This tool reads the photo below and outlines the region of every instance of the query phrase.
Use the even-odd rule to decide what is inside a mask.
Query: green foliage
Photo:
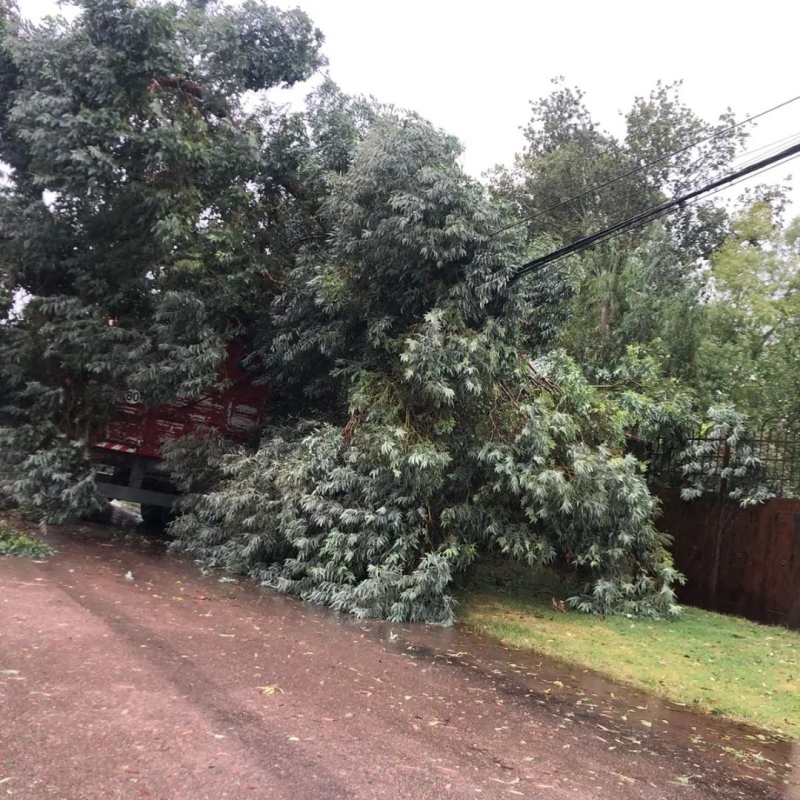
[[[656,348],[628,348],[627,335],[654,340],[665,331],[633,301],[620,313],[629,331],[584,365],[543,345],[561,328],[562,282],[507,284],[513,265],[568,233],[570,214],[553,215],[543,236],[508,227],[516,197],[498,201],[459,168],[460,144],[418,116],[346,97],[327,80],[309,100],[305,114],[273,109],[263,92],[304,79],[321,64],[320,35],[300,11],[287,12],[250,2],[238,7],[83,0],[74,21],[59,19],[36,26],[11,23],[1,44],[0,155],[14,170],[0,198],[0,261],[7,315],[0,329],[0,380],[3,489],[57,521],[97,505],[85,443],[126,386],[138,388],[151,404],[195,395],[214,382],[230,338],[244,342],[247,365],[259,367],[274,399],[257,449],[232,449],[209,432],[177,443],[163,455],[185,494],[173,530],[179,547],[209,565],[248,574],[280,590],[363,616],[448,623],[454,618],[449,584],[483,552],[499,553],[532,567],[551,563],[576,573],[580,588],[570,603],[584,611],[654,617],[677,615],[672,585],[679,579],[653,522],[658,508],[626,443],[631,430],[647,440],[686,414],[684,396],[659,371]],[[542,110],[543,132],[529,134],[542,181],[538,204],[562,189],[573,157],[613,172],[640,151],[598,132],[565,94]],[[674,248],[680,232],[670,229],[598,270],[645,295],[673,278],[660,244]],[[663,189],[662,183],[633,187],[649,199]],[[600,220],[603,210],[590,203],[583,224]],[[689,125],[679,112],[665,106],[665,117]]]
[[[295,426],[289,431],[267,430],[264,444],[256,454],[233,457],[224,466],[230,479],[220,492],[204,495],[189,503],[193,510],[172,525],[187,552],[206,557],[211,553],[210,565],[245,572],[281,590],[363,616],[378,616],[398,620],[442,621],[451,619],[451,601],[445,591],[451,579],[451,560],[446,553],[424,552],[429,522],[425,504],[434,497],[447,457],[424,445],[405,447],[396,432],[368,425],[343,446],[341,430],[326,425],[299,439],[297,432],[307,426]]]
[[[708,421],[700,427],[699,436],[687,442],[677,459],[684,481],[680,496],[685,500],[691,500],[710,492],[721,493],[745,507],[762,503],[775,496],[765,469],[763,460],[753,442],[747,418],[730,407],[714,407],[708,411]]]
[[[648,98],[637,98],[625,117],[626,135],[620,140],[601,130],[592,118],[581,91],[563,85],[563,79],[555,79],[552,94],[531,103],[532,118],[525,130],[526,146],[511,170],[497,169],[493,183],[495,192],[513,204],[520,217],[528,220],[528,237],[532,241],[542,234],[557,236],[567,243],[627,217],[709,180],[730,165],[748,136],[742,128],[728,130],[734,120],[729,110],[715,124],[701,120],[679,97],[680,84],[658,84]],[[692,259],[709,250],[724,232],[725,216],[721,209],[708,203],[684,208],[666,221],[680,252]],[[648,163],[648,170],[638,169]]]
[[[646,416],[639,421],[624,414],[617,419],[642,456],[652,456],[651,476],[659,476],[663,459],[683,470],[678,477],[687,499],[718,489],[743,503],[762,502],[772,495],[768,477],[752,445],[752,430],[761,423],[776,429],[797,424],[796,331],[797,246],[793,226],[780,229],[785,197],[782,187],[759,186],[743,195],[740,211],[731,216],[721,204],[690,205],[640,231],[629,232],[533,276],[527,291],[538,313],[525,330],[527,347],[536,354],[561,346],[600,384],[621,391],[621,404],[639,405]],[[679,100],[678,85],[658,85],[649,98],[638,98],[626,118],[626,133],[621,139],[604,132],[593,122],[581,92],[559,84],[550,95],[532,104],[532,121],[525,131],[526,146],[512,169],[495,172],[491,190],[525,218],[529,245],[534,248],[542,241],[572,241],[727,172],[748,137],[743,126],[729,131],[733,118],[729,111],[715,123],[704,122]],[[660,374],[681,380],[669,382],[651,373],[644,390],[625,372],[632,348],[658,360]]]
[[[199,428],[191,435],[165,442],[161,453],[178,489],[185,494],[201,493],[214,488],[223,477],[222,463],[227,455],[234,451],[236,445],[231,441],[225,439],[218,431]]]
[[[59,523],[100,511],[105,507],[105,500],[97,494],[94,481],[94,468],[83,442],[68,439],[53,426],[44,424],[38,427],[32,424],[26,424],[16,428],[0,428],[0,450],[2,457],[0,472],[0,492],[11,498],[28,513],[37,515],[45,522]]]
[[[600,129],[587,109],[582,92],[557,82],[552,94],[532,103],[532,120],[525,130],[526,146],[511,169],[498,169],[492,177],[492,193],[509,204],[524,222],[529,244],[536,249],[542,241],[565,244],[621,221],[719,175],[729,167],[747,138],[742,128],[727,130],[733,120],[729,111],[714,124],[701,120],[679,98],[679,85],[658,85],[648,98],[637,98],[626,118],[625,136],[619,139]],[[721,205],[710,201],[689,205],[641,230],[628,232],[557,265],[545,269],[530,279],[530,290],[539,299],[539,317],[530,325],[530,346],[535,349],[562,345],[589,369],[612,368],[629,344],[659,344],[667,356],[664,366],[670,374],[693,381],[699,332],[699,287],[693,277],[699,258],[706,257],[726,238],[729,217]],[[696,142],[711,136],[713,140],[694,146]],[[684,150],[667,160],[668,153]]]
[[[630,345],[645,345],[663,354],[663,368],[669,374],[693,383],[696,376],[696,359],[702,333],[703,310],[699,303],[701,283],[695,275],[690,274],[675,255],[667,231],[655,226],[634,245],[612,243],[603,249],[588,252],[572,262],[567,274],[572,290],[566,317],[558,330],[557,342],[591,370],[613,369]]]
[[[316,374],[344,361],[370,366],[380,364],[411,325],[436,304],[451,298],[465,314],[479,318],[504,270],[511,266],[507,259],[508,237],[489,239],[501,218],[488,202],[484,188],[464,175],[455,162],[460,150],[456,141],[417,117],[388,111],[378,114],[353,153],[351,166],[344,174],[329,176],[330,192],[322,208],[330,242],[323,253],[301,260],[291,277],[293,290],[276,300],[278,334],[268,360],[289,382],[302,381],[308,392],[317,390],[313,377],[296,369],[305,362]],[[466,272],[475,290],[466,290],[463,278]]]
[[[731,402],[754,421],[775,429],[794,428],[800,423],[800,388],[796,366],[800,350],[800,301],[798,271],[800,256],[796,233],[797,221],[784,228],[780,227],[770,206],[758,201],[735,217],[732,234],[711,259],[705,327],[698,354],[700,369],[699,392],[707,403]]]
[[[45,558],[55,555],[55,551],[40,540],[24,532],[15,529],[12,524],[5,520],[0,520],[0,556],[13,556],[33,558],[38,559]]]
[[[323,39],[321,32],[315,28],[307,15],[298,9],[286,11],[250,0],[236,7],[214,6],[208,8],[199,31],[194,31],[197,54],[196,67],[199,73],[209,76],[215,92],[226,99],[243,91],[259,91],[272,86],[290,86],[305,79],[325,63],[319,52]]]
[[[273,299],[297,247],[293,242],[311,219],[307,200],[289,194],[297,181],[297,156],[308,136],[297,120],[264,104],[264,91],[305,79],[321,64],[321,35],[301,11],[285,11],[252,2],[242,6],[83,0],[72,19],[57,17],[36,25],[23,22],[12,9],[5,15],[0,43],[0,157],[12,170],[0,196],[0,298],[5,316],[0,332],[0,422],[3,440],[0,469],[15,497],[57,517],[91,512],[96,504],[84,448],[90,433],[110,412],[126,387],[137,387],[151,403],[195,395],[215,381],[229,339],[235,335],[258,335],[257,319]]]
[[[305,387],[324,386],[340,407],[329,406],[330,422],[310,421],[265,429],[258,452],[233,454],[224,460],[224,480],[217,491],[184,499],[185,514],[172,525],[179,547],[213,566],[245,572],[280,590],[364,616],[449,623],[454,616],[448,584],[482,552],[495,551],[532,566],[556,562],[576,571],[584,582],[572,603],[581,610],[659,617],[678,613],[671,585],[678,579],[664,548],[668,540],[652,526],[657,507],[634,457],[623,455],[626,421],[645,420],[654,401],[633,402],[633,391],[620,400],[591,388],[578,367],[562,354],[531,364],[520,350],[530,306],[525,293],[506,297],[502,317],[489,314],[518,245],[514,238],[486,235],[499,225],[481,190],[458,170],[453,142],[420,120],[388,114],[377,120],[356,148],[346,175],[334,183],[330,201],[331,245],[324,262],[297,266],[305,280],[281,299],[278,323],[289,331],[276,339],[274,358]],[[645,373],[644,360],[632,353],[629,373]]]

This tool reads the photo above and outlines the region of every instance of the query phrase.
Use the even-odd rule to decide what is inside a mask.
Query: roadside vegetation
[[[55,555],[55,551],[45,543],[28,533],[17,528],[9,520],[0,520],[0,556],[18,556],[38,559],[45,558]]]
[[[0,202],[0,494],[39,520],[62,523],[102,511],[90,444],[129,390],[153,408],[218,387],[232,341],[242,348],[242,364],[272,397],[264,427],[241,449],[207,431],[169,443],[160,454],[184,496],[169,530],[177,548],[208,567],[248,576],[276,590],[364,618],[453,623],[453,583],[485,555],[499,555],[533,573],[545,566],[576,575],[566,608],[647,620],[680,616],[669,539],[655,527],[654,452],[669,455],[687,497],[721,485],[739,503],[762,502],[773,490],[746,439],[752,421],[787,430],[800,419],[796,363],[800,349],[800,224],[785,221],[786,190],[781,185],[752,187],[730,204],[713,194],[662,213],[664,203],[738,175],[749,159],[748,127],[730,112],[704,120],[681,100],[679,85],[660,85],[633,101],[616,136],[597,125],[581,91],[556,80],[549,95],[534,100],[517,159],[481,181],[463,172],[459,141],[419,115],[346,93],[324,76],[323,35],[304,12],[253,3],[77,0],[69,13],[39,24],[27,23],[14,1],[0,0],[0,162],[8,167]],[[301,107],[276,104],[273,92],[316,78],[316,84]],[[542,267],[540,260],[567,248],[571,255]],[[699,430],[709,441],[692,447]]]
[[[460,595],[459,620],[473,631],[496,638],[506,645],[555,657],[578,667],[594,670],[616,681],[654,693],[670,701],[703,712],[722,715],[800,740],[800,634],[780,627],[763,625],[739,618],[687,607],[678,621],[637,620],[619,616],[588,615],[562,610],[566,584],[547,572],[533,577],[505,566],[492,566]]]

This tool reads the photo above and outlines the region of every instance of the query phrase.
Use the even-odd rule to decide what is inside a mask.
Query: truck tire
[[[114,511],[114,507],[110,502],[106,502],[105,506],[102,509],[89,513],[82,517],[85,521],[101,525],[107,525],[112,522]]]
[[[160,506],[145,504],[141,504],[140,509],[140,513],[144,526],[158,532],[163,532],[173,517],[172,509]]]

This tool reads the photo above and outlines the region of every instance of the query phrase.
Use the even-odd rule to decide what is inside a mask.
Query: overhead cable
[[[520,225],[533,221],[542,216],[636,174],[646,171],[681,154],[732,131],[741,126],[754,121],[793,103],[800,99],[800,94],[768,109],[744,119],[725,128],[714,132],[698,140],[647,163],[593,186],[579,194],[559,202],[534,214],[520,219],[492,233],[491,236],[495,236]]]
[[[651,221],[694,199],[701,197],[750,175],[778,165],[800,154],[800,142],[777,153],[748,166],[742,168],[712,182],[639,213],[627,219],[612,225],[543,256],[539,257],[519,266],[514,272],[509,282],[514,283],[523,276],[629,229]]]

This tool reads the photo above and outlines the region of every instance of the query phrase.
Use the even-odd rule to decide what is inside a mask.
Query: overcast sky
[[[684,80],[683,98],[703,116],[714,119],[729,106],[743,118],[800,94],[800,4],[770,0],[747,4],[706,0],[675,0],[665,3],[619,0],[534,3],[510,0],[466,3],[453,0],[405,0],[399,3],[376,0],[272,0],[279,6],[304,8],[325,35],[330,75],[348,92],[374,95],[380,100],[417,111],[460,138],[466,148],[464,167],[477,176],[499,162],[509,163],[523,142],[519,128],[529,119],[529,101],[549,92],[551,78],[562,74],[569,84],[580,86],[597,121],[614,132],[620,131],[620,112],[629,108],[635,96],[648,94],[657,81]],[[800,131],[800,101],[766,118],[755,131],[749,148],[759,147]],[[57,9],[53,0],[21,0],[22,14],[35,18]],[[781,179],[794,170],[800,177],[800,160],[768,173],[771,180]]]

